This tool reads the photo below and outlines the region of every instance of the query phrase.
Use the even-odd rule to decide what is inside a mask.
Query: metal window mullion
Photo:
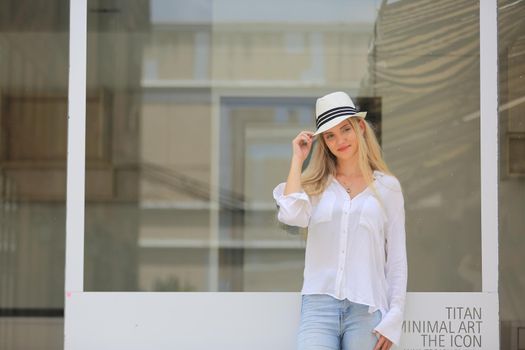
[[[498,293],[498,99],[497,90],[498,86],[497,71],[497,55],[498,51],[497,40],[497,0],[480,0],[480,141],[481,167],[481,231],[482,253],[482,292]]]
[[[85,147],[86,113],[86,57],[87,35],[87,0],[70,0],[69,67],[68,112],[67,168],[66,228],[65,292],[67,310],[67,299],[70,292],[83,292],[84,226],[85,189]]]

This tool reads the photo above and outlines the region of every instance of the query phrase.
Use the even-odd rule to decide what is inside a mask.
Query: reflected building
[[[271,190],[286,179],[291,155],[291,139],[302,129],[313,129],[315,98],[340,89],[355,97],[378,133],[388,165],[401,182],[405,193],[410,292],[481,292],[481,268],[480,99],[480,52],[479,1],[360,1],[336,0],[305,5],[298,0],[260,2],[256,11],[249,2],[229,0],[160,0],[106,1],[88,1],[85,252],[84,257],[85,291],[297,292],[301,289],[305,242],[299,230],[278,224]],[[69,2],[57,0],[45,5],[0,0],[0,348],[31,347],[20,333],[46,334],[48,348],[61,347],[64,277]],[[501,349],[512,349],[516,330],[524,324],[525,306],[520,296],[525,288],[522,257],[525,197],[524,43],[523,2],[498,1],[500,282]]]

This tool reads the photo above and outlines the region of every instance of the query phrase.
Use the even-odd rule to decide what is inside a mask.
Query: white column
[[[70,334],[77,320],[70,316],[71,310],[71,298],[83,291],[84,228],[85,182],[85,146],[86,74],[87,11],[87,0],[70,0],[69,69],[68,116],[67,175],[66,222],[66,250],[65,275],[64,350],[73,350]]]
[[[481,218],[482,264],[482,292],[498,293],[498,167],[498,101],[497,56],[498,52],[497,39],[497,0],[480,0],[480,137],[481,171]]]
[[[85,194],[84,190],[85,178],[85,150],[86,70],[87,13],[87,5],[86,0],[70,0],[69,72],[68,127],[67,178],[66,223],[66,250],[65,275],[66,309],[67,315],[67,300],[70,292],[83,292],[84,227],[84,216]]]

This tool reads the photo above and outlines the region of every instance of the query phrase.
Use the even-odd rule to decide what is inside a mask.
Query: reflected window
[[[286,179],[291,155],[291,140],[301,130],[314,128],[314,99],[332,91],[342,90],[357,98],[360,109],[367,110],[381,142],[387,164],[402,183],[406,199],[409,291],[481,291],[479,103],[479,2],[465,0],[452,2],[378,1],[336,0],[305,6],[296,0],[263,2],[255,12],[249,2],[232,0],[156,1],[124,4],[119,14],[96,11],[88,12],[88,91],[94,96],[104,96],[97,110],[101,122],[91,121],[94,129],[87,139],[88,149],[109,152],[103,160],[88,162],[87,177],[85,281],[86,290],[157,291],[300,291],[304,258],[304,241],[299,230],[278,225],[271,192],[274,186]],[[520,139],[509,139],[510,156],[521,149]],[[520,163],[513,162],[512,171],[519,171]],[[97,8],[97,1],[89,1],[90,8]]]

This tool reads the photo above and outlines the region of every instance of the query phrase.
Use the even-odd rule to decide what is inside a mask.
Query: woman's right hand
[[[301,131],[292,142],[293,148],[293,157],[298,160],[302,163],[307,157],[311,149],[314,137],[314,133],[309,131]]]
[[[314,137],[313,132],[307,131],[302,131],[294,138],[292,142],[293,150],[293,155],[287,180],[284,192],[285,195],[301,191],[301,178],[302,166],[304,161],[307,157],[311,149]]]

